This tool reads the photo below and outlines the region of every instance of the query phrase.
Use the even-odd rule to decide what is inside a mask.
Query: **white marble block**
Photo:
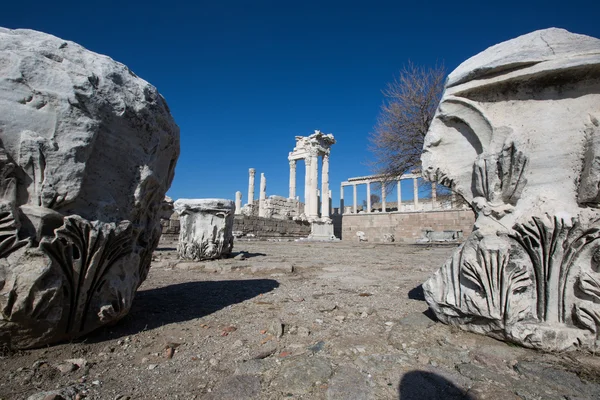
[[[333,224],[331,222],[315,221],[311,223],[311,232],[307,239],[321,241],[335,241],[340,240],[335,237]]]
[[[131,307],[135,292],[148,273],[152,255],[161,235],[160,214],[163,200],[172,180],[179,151],[179,131],[165,101],[153,86],[138,77],[124,65],[106,56],[91,52],[75,43],[33,30],[12,30],[0,28],[0,311],[0,346],[27,348],[75,338],[124,317]]]
[[[427,302],[442,322],[533,348],[558,351],[576,348],[595,349],[600,341],[600,40],[554,28],[534,32],[494,46],[467,60],[449,75],[442,100],[426,137],[422,158],[424,177],[449,186],[471,204],[477,216],[473,232],[441,269],[423,285]]]
[[[177,251],[180,258],[188,260],[202,260],[219,258],[230,255],[233,248],[233,226],[235,205],[233,201],[224,199],[179,199],[174,203],[175,211],[180,215],[180,233]]]

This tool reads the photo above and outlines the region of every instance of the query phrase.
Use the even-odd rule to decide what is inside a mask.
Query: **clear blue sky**
[[[0,12],[0,26],[40,30],[77,43],[125,64],[138,75],[157,87],[166,99],[181,130],[181,153],[174,182],[168,194],[174,198],[234,198],[235,191],[241,190],[246,203],[249,166],[257,169],[256,197],[260,172],[267,176],[267,193],[287,196],[289,169],[287,156],[294,146],[294,135],[310,135],[315,129],[334,134],[338,143],[332,147],[330,181],[335,206],[339,202],[339,183],[350,177],[369,174],[368,134],[374,125],[382,100],[381,91],[408,60],[420,65],[432,65],[441,60],[450,71],[463,61],[492,45],[534,30],[555,26],[600,38],[600,1],[423,1],[267,1],[255,0],[182,2],[178,1],[35,1],[5,1]],[[299,194],[303,194],[304,169],[299,165],[297,178]]]

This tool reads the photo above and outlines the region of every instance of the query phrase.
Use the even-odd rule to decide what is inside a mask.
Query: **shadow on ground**
[[[404,374],[399,385],[399,400],[421,400],[425,399],[432,400],[474,400],[473,396],[469,395],[466,391],[458,387],[449,380],[438,374],[431,372],[416,370]]]
[[[207,281],[187,282],[154,289],[142,290],[137,293],[132,308],[127,316],[113,326],[101,328],[81,340],[90,343],[100,342],[133,334],[146,330],[150,330],[168,324],[186,321],[203,317],[231,305],[242,302],[273,290],[280,285],[276,280],[268,279],[252,279],[251,280]]]
[[[260,256],[265,256],[268,254],[262,253],[252,253],[244,251],[239,251],[241,252],[233,252],[230,257],[232,258],[238,255],[243,254],[245,258],[250,258]]]
[[[408,291],[408,298],[414,300],[426,301],[425,300],[424,293],[422,285],[420,285]]]

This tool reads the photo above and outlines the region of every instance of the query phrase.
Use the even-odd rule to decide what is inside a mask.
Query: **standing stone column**
[[[329,208],[330,201],[329,178],[329,155],[324,153],[323,159],[321,179],[322,183],[321,194],[321,218],[324,220],[329,220],[330,215]]]
[[[344,214],[344,206],[345,208],[344,199],[344,185],[341,185],[340,188],[340,214]]]
[[[382,212],[386,212],[386,189],[385,182],[381,182],[381,192],[382,196],[381,200],[382,204]]]
[[[241,191],[237,191],[236,193],[235,204],[235,214],[237,215],[241,214],[242,202],[242,193]]]
[[[266,217],[266,180],[264,173],[261,173],[260,187],[259,202],[259,217]]]
[[[435,181],[434,183],[432,183],[431,191],[432,201],[432,210],[436,209],[437,197],[437,189]]]
[[[355,184],[353,184],[353,213],[356,214],[357,212],[357,185]]]
[[[289,160],[290,169],[289,186],[289,199],[295,199],[296,195],[296,160]]]
[[[255,169],[250,167],[249,172],[249,176],[248,197],[248,203],[251,207],[252,206],[254,201],[255,179]]]
[[[310,195],[309,219],[316,219],[319,217],[318,208],[319,203],[318,202],[318,154],[311,154],[311,158],[310,177],[309,181],[310,185],[309,195]]]
[[[311,197],[309,193],[310,193],[310,176],[311,162],[311,158],[307,156],[304,160],[305,162],[305,179],[304,202],[304,213],[308,218],[308,216],[310,212],[310,203]]]
[[[398,180],[397,183],[397,208],[400,213],[401,210],[402,201],[401,190],[401,180]]]
[[[372,206],[371,201],[371,193],[370,182],[368,182],[366,183],[367,195],[367,208],[366,212],[370,214]]]
[[[415,212],[418,208],[418,203],[419,205],[418,198],[418,180],[417,178],[413,178],[413,198]]]

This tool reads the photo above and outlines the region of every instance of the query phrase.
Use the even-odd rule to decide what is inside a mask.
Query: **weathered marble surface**
[[[477,215],[475,230],[440,270],[423,285],[427,301],[441,321],[467,329],[531,347],[549,350],[561,350],[579,347],[593,349],[600,344],[600,216],[600,40],[559,29],[548,29],[531,33],[492,47],[466,61],[450,74],[442,100],[426,138],[422,159],[424,177],[450,186],[471,204]]]
[[[124,316],[131,306],[135,291],[147,275],[153,251],[159,240],[161,228],[158,214],[165,194],[173,178],[175,165],[179,152],[179,131],[164,100],[154,87],[138,77],[125,66],[106,56],[93,53],[72,42],[32,30],[11,30],[0,28],[0,311],[0,343],[22,348],[38,346],[79,336]]]
[[[180,231],[177,251],[180,258],[190,260],[200,260],[220,258],[231,254],[233,247],[233,226],[235,206],[234,201],[223,199],[179,199],[174,203],[175,211],[180,215]]]

